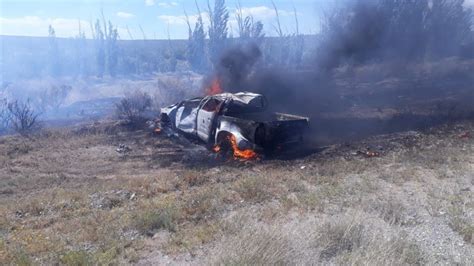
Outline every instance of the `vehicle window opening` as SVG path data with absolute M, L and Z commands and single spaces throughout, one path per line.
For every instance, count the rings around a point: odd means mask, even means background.
M 197 109 L 199 104 L 199 101 L 188 101 L 190 102 L 186 102 L 183 107 L 184 107 L 184 109 L 182 113 L 181 118 L 183 118 L 189 116 L 192 112 L 192 111 Z
M 216 99 L 209 99 L 205 104 L 202 109 L 209 112 L 214 112 L 218 111 L 219 107 L 221 102 Z

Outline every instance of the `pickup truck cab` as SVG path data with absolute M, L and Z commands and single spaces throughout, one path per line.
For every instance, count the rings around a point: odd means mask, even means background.
M 190 99 L 161 109 L 161 121 L 163 125 L 167 125 L 187 135 L 196 137 L 210 146 L 220 145 L 228 140 L 231 135 L 234 139 L 239 149 L 250 149 L 260 152 L 271 152 L 289 145 L 302 142 L 304 133 L 308 128 L 309 118 L 300 116 L 287 114 L 267 112 L 267 99 L 262 95 L 249 92 L 241 92 L 239 93 L 225 93 Z

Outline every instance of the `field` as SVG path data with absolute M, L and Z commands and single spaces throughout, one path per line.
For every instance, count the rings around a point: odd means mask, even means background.
M 116 3 L 89 3 L 76 10 L 77 19 L 89 4 L 92 14 L 101 15 L 95 24 L 90 16 L 91 39 L 87 40 L 79 19 L 77 32 L 66 38 L 56 38 L 69 22 L 63 15 L 45 19 L 62 8 L 46 4 L 33 16 L 0 18 L 9 28 L 19 22 L 18 35 L 30 26 L 41 26 L 49 37 L 0 36 L 0 265 L 448 265 L 474 265 L 474 18 L 466 0 L 426 1 L 318 1 L 311 10 L 297 11 L 310 3 L 276 5 L 273 1 L 253 7 L 238 1 L 215 1 L 201 12 L 198 3 L 146 1 L 149 10 L 161 9 L 155 21 L 146 19 L 147 11 L 136 17 L 148 29 L 164 32 L 159 24 L 167 18 L 168 40 L 148 40 L 140 24 L 141 36 L 123 36 L 124 18 L 134 18 L 132 5 L 120 5 L 120 35 L 113 15 L 108 22 L 104 13 L 110 14 Z M 268 121 L 254 111 L 276 112 L 308 117 L 309 127 L 302 135 L 306 142 L 280 154 L 243 160 L 231 157 L 228 147 L 236 150 L 233 136 L 227 136 L 230 143 L 217 143 L 218 154 L 168 128 L 156 128 L 161 108 L 190 98 L 224 92 L 254 92 L 266 97 L 233 106 L 231 97 L 217 105 L 205 98 L 197 105 L 207 113 L 184 108 L 176 112 L 177 119 L 186 117 L 186 123 L 209 124 L 212 137 L 222 115 L 259 118 L 257 129 L 243 128 L 253 123 L 240 122 L 242 135 L 251 134 L 257 145 L 262 135 L 276 152 L 286 148 L 277 141 L 295 121 Z M 177 23 L 186 29 L 186 21 L 190 33 L 172 41 Z
M 0 138 L 0 261 L 9 264 L 62 264 L 71 265 L 136 263 L 145 265 L 170 263 L 215 264 L 449 264 L 473 265 L 474 261 L 474 123 L 470 121 L 453 122 L 421 131 L 410 131 L 366 138 L 362 140 L 327 146 L 291 160 L 274 158 L 246 162 L 220 158 L 197 145 L 164 133 L 157 134 L 144 130 L 130 130 L 116 122 L 104 121 L 88 125 L 46 130 L 30 137 L 6 136 Z

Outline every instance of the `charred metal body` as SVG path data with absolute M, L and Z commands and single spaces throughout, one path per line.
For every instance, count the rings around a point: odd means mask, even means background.
M 187 100 L 161 109 L 161 119 L 162 123 L 188 135 L 196 137 L 210 146 L 220 145 L 227 141 L 231 135 L 235 138 L 238 148 L 243 150 L 250 149 L 259 152 L 269 152 L 302 142 L 304 133 L 308 128 L 309 118 L 294 115 L 279 113 L 266 112 L 267 102 L 263 95 L 247 92 L 239 93 L 225 93 Z

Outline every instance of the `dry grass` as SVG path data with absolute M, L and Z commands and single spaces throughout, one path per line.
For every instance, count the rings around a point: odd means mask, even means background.
M 82 129 L 52 131 L 27 138 L 12 136 L 0 138 L 0 261 L 10 264 L 27 265 L 31 263 L 76 265 L 84 264 L 159 263 L 274 264 L 429 264 L 443 261 L 450 263 L 471 264 L 473 251 L 472 174 L 474 170 L 474 146 L 472 138 L 459 138 L 455 127 L 437 129 L 419 136 L 413 146 L 395 145 L 398 140 L 376 140 L 391 145 L 380 157 L 369 158 L 353 155 L 353 150 L 367 143 L 356 144 L 350 148 L 335 145 L 320 153 L 296 160 L 263 161 L 250 163 L 228 162 L 197 166 L 180 159 L 193 148 L 166 138 L 139 131 L 129 132 L 112 123 L 105 123 Z M 130 151 L 123 153 L 115 152 L 119 144 L 130 146 Z M 473 123 L 461 124 L 463 131 L 474 130 Z M 212 159 L 199 150 L 202 162 Z
M 197 222 L 216 219 L 223 210 L 225 206 L 223 199 L 223 192 L 220 186 L 216 186 L 205 188 L 196 192 L 192 192 L 188 195 L 184 196 L 183 205 L 183 210 L 186 217 L 192 221 Z
M 145 235 L 152 236 L 156 233 L 157 230 L 163 229 L 171 231 L 175 231 L 175 215 L 173 209 L 161 209 L 163 210 L 158 210 L 144 213 L 139 216 L 134 218 L 135 222 L 135 226 L 137 230 L 141 233 Z
M 255 203 L 262 202 L 268 200 L 272 197 L 272 182 L 277 182 L 274 180 L 272 181 L 272 176 L 267 176 L 260 174 L 261 175 L 256 175 L 241 179 L 236 182 L 236 186 L 235 190 L 239 193 L 240 197 L 247 201 Z
M 376 224 L 371 225 L 371 221 L 367 221 L 367 214 L 357 214 L 354 216 L 341 217 L 342 219 L 324 223 L 318 231 L 319 233 L 316 238 L 316 248 L 318 251 L 318 257 L 322 262 L 327 261 L 335 262 L 337 264 L 353 264 L 386 265 L 423 264 L 425 258 L 418 245 L 411 239 L 407 239 L 407 237 L 400 228 L 395 228 L 397 234 L 383 233 L 380 228 L 376 228 L 377 220 L 372 221 Z
M 341 215 L 325 218 L 316 218 L 305 216 L 299 217 L 299 221 L 284 221 L 277 219 L 270 224 L 253 221 L 253 222 L 246 221 L 243 226 L 237 221 L 236 227 L 240 227 L 234 232 L 223 237 L 217 245 L 209 262 L 213 264 L 254 265 L 320 264 L 355 265 L 363 264 L 374 265 L 390 265 L 423 264 L 426 256 L 416 242 L 403 233 L 401 228 L 396 227 L 391 230 L 387 230 L 388 225 L 382 222 L 377 218 L 364 213 L 355 213 L 351 211 Z
M 224 244 L 220 248 L 219 253 L 215 255 L 214 260 L 211 264 L 220 265 L 285 265 L 292 264 L 297 259 L 297 253 L 290 244 L 290 241 L 286 238 L 290 237 L 279 230 L 277 230 L 255 225 L 256 226 L 240 228 L 242 229 L 237 235 L 229 237 L 229 239 L 224 240 Z
M 474 202 L 472 198 L 466 198 L 471 201 L 467 201 L 464 197 L 458 195 L 451 198 L 451 206 L 448 207 L 449 220 L 450 220 L 449 224 L 452 229 L 462 236 L 465 242 L 474 245 L 474 218 L 473 216 Z

